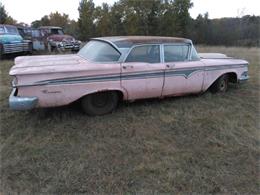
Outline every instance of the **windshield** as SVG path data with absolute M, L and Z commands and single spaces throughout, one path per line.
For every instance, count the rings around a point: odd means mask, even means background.
M 0 26 L 0 34 L 4 34 L 5 32 L 4 26 Z
M 19 34 L 17 28 L 16 27 L 8 26 L 0 26 L 0 34 Z
M 51 29 L 51 34 L 55 34 L 62 35 L 64 34 L 62 29 Z
M 19 34 L 17 28 L 15 27 L 7 26 L 5 27 L 8 34 Z
M 114 62 L 118 61 L 120 57 L 120 53 L 113 47 L 108 43 L 101 41 L 95 41 L 93 40 L 89 42 L 78 52 L 78 56 L 79 55 L 89 60 L 96 62 Z

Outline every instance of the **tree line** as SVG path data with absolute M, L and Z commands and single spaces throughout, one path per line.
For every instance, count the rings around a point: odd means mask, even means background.
M 40 26 L 51 25 L 63 27 L 66 33 L 69 33 L 83 41 L 85 41 L 92 37 L 124 35 L 145 35 L 168 36 L 186 37 L 192 39 L 194 43 L 199 44 L 237 46 L 259 46 L 260 32 L 260 16 L 251 16 L 247 15 L 242 17 L 214 19 L 209 19 L 208 12 L 203 15 L 199 14 L 196 20 L 190 17 L 189 10 L 194 4 L 189 0 L 119 0 L 112 5 L 104 3 L 100 6 L 95 6 L 93 0 L 81 0 L 78 7 L 79 17 L 77 21 L 69 19 L 69 15 L 56 12 L 44 16 L 39 20 L 33 21 L 31 25 L 36 28 Z M 5 11 L 7 21 L 15 22 Z M 4 7 L 0 5 L 0 14 L 1 18 Z M 0 23 L 4 23 L 3 20 L 0 18 Z

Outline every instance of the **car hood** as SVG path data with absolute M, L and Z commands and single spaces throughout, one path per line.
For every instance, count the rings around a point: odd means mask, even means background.
M 6 44 L 11 43 L 22 42 L 23 40 L 23 38 L 19 35 L 1 34 L 3 35 L 0 35 L 0 43 Z
M 35 74 L 39 74 L 61 72 L 68 72 L 77 71 L 78 69 L 82 69 L 81 63 L 82 64 L 86 64 L 87 61 L 78 55 L 76 54 L 72 54 L 68 55 L 51 55 L 31 56 L 27 56 L 17 57 L 15 60 L 15 64 L 11 69 L 9 73 L 11 75 L 16 75 Z
M 75 40 L 74 37 L 73 37 L 69 35 L 51 35 L 47 38 L 50 40 L 62 42 L 60 41 L 74 41 Z

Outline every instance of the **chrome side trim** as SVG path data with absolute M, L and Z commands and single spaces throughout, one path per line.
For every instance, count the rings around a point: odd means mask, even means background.
M 16 93 L 17 89 L 15 88 L 14 87 L 9 97 L 9 105 L 10 109 L 15 110 L 28 110 L 32 109 L 36 106 L 38 102 L 38 98 L 36 97 L 22 97 L 16 96 Z
M 39 86 L 42 85 L 51 85 L 66 84 L 81 83 L 98 82 L 117 81 L 127 79 L 144 79 L 153 77 L 172 76 L 184 76 L 186 79 L 194 73 L 200 71 L 212 71 L 229 69 L 236 68 L 243 68 L 248 66 L 244 64 L 232 64 L 230 65 L 223 65 L 215 67 L 213 66 L 205 66 L 195 67 L 179 68 L 173 69 L 166 71 L 164 69 L 153 71 L 142 71 L 127 73 L 108 74 L 98 75 L 87 76 L 73 77 L 69 77 L 54 79 L 37 81 L 37 82 L 29 84 L 17 85 L 17 87 Z

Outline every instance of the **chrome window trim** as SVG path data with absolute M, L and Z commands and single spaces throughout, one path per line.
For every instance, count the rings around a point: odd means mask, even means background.
M 75 55 L 77 55 L 84 59 L 85 60 L 89 61 L 96 64 L 112 64 L 121 63 L 122 61 L 122 59 L 121 59 L 124 54 L 123 52 L 119 50 L 120 49 L 115 46 L 117 45 L 115 45 L 110 41 L 105 40 L 100 38 L 91 38 L 90 41 L 99 41 L 107 43 L 113 47 L 120 55 L 120 56 L 117 61 L 101 62 L 93 61 L 84 57 L 85 56 L 80 55 L 79 52 Z M 88 44 L 87 42 L 84 46 L 87 44 Z
M 124 57 L 122 61 L 122 63 L 138 63 L 138 61 L 136 62 L 126 62 L 126 60 L 129 55 L 134 48 L 144 46 L 151 46 L 151 45 L 155 46 L 159 46 L 159 50 L 160 54 L 159 52 L 160 62 L 158 63 L 162 63 L 162 57 L 161 53 L 162 55 L 161 50 L 161 44 L 159 43 L 148 43 L 146 44 L 137 44 L 132 46 L 129 50 Z M 155 63 L 150 63 L 153 64 L 157 64 Z
M 95 40 L 105 42 L 109 44 L 113 47 L 121 54 L 122 54 L 119 48 L 111 41 L 105 39 L 99 38 L 91 38 L 90 41 L 93 40 Z

